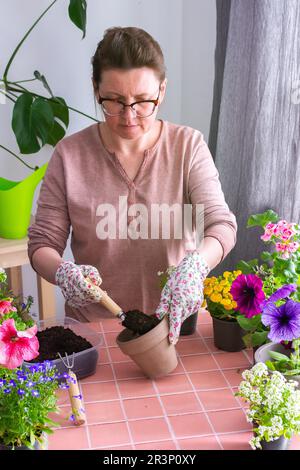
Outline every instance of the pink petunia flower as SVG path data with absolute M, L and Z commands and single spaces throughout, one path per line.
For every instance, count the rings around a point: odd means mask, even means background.
M 17 309 L 16 308 L 12 306 L 11 301 L 3 300 L 1 301 L 0 299 L 0 315 L 3 315 L 9 313 L 13 311 L 17 311 Z
M 0 326 L 0 364 L 9 369 L 13 369 L 18 367 L 22 364 L 24 360 L 28 361 L 35 358 L 39 355 L 39 343 L 36 335 L 37 331 L 37 327 L 36 325 L 24 331 L 19 331 L 16 329 L 14 319 L 6 319 Z

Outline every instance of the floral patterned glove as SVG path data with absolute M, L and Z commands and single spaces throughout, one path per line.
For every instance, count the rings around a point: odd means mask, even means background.
M 178 340 L 182 322 L 188 317 L 198 311 L 203 302 L 203 282 L 210 270 L 209 266 L 199 253 L 195 251 L 187 254 L 173 272 L 164 287 L 161 294 L 160 304 L 156 310 L 155 315 L 161 320 L 164 316 L 169 313 L 169 324 L 170 322 L 169 339 L 170 343 L 176 344 Z
M 91 303 L 98 302 L 102 295 L 95 289 L 91 283 L 87 282 L 85 278 L 89 277 L 96 286 L 100 286 L 102 280 L 98 271 L 95 267 L 88 265 L 77 265 L 69 261 L 63 261 L 57 269 L 55 276 L 56 284 L 60 287 L 65 298 L 69 305 L 76 308 L 85 306 Z

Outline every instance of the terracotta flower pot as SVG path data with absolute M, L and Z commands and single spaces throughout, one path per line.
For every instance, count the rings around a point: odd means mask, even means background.
M 270 351 L 273 351 L 278 352 L 287 356 L 291 354 L 292 350 L 284 348 L 284 346 L 279 343 L 277 343 L 269 342 L 259 347 L 256 351 L 254 355 L 254 357 L 255 363 L 260 362 L 264 362 L 264 363 L 268 360 L 272 360 L 272 359 L 269 354 Z M 287 380 L 293 380 L 299 383 L 297 388 L 300 388 L 300 375 L 294 375 L 292 376 L 283 374 Z
M 169 373 L 175 369 L 178 363 L 175 346 L 170 344 L 168 339 L 169 327 L 169 322 L 167 317 L 165 316 L 156 327 L 145 334 L 137 337 L 134 334 L 131 330 L 127 329 L 122 330 L 117 337 L 116 341 L 122 352 L 127 355 L 139 366 L 146 376 L 152 379 L 167 375 Z
M 240 351 L 246 347 L 242 338 L 245 334 L 245 332 L 240 326 L 237 321 L 231 321 L 223 320 L 213 317 L 212 316 L 213 321 L 214 343 L 215 346 L 220 349 L 229 352 L 236 352 Z

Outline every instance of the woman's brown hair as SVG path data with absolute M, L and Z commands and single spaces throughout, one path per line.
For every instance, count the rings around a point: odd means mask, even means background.
M 98 43 L 96 51 L 92 58 L 93 76 L 93 80 L 94 84 L 99 85 L 101 78 L 102 71 L 116 68 L 125 69 L 129 69 L 141 67 L 148 67 L 154 70 L 160 82 L 164 81 L 166 70 L 163 54 L 159 44 L 155 41 L 151 35 L 142 29 L 134 27 L 114 27 L 106 30 L 102 40 Z

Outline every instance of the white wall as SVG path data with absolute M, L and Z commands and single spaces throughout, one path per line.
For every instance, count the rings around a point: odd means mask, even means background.
M 67 12 L 68 1 L 59 1 L 53 6 L 28 38 L 20 50 L 9 72 L 9 80 L 30 79 L 36 69 L 45 75 L 55 95 L 64 97 L 69 105 L 82 111 L 91 116 L 96 116 L 91 83 L 91 69 L 90 60 L 106 28 L 113 26 L 136 26 L 147 30 L 160 44 L 164 54 L 167 68 L 168 84 L 166 97 L 159 114 L 161 118 L 181 124 L 185 124 L 201 130 L 207 141 L 212 103 L 214 53 L 215 39 L 215 0 L 88 0 L 88 17 L 86 37 L 81 41 L 81 31 L 70 22 Z M 0 55 L 0 73 L 3 74 L 4 68 L 14 48 L 27 30 L 41 13 L 50 4 L 50 0 L 11 0 L 1 4 L 0 33 L 1 50 Z M 11 130 L 11 103 L 7 100 L 5 104 L 0 105 L 0 143 L 18 153 L 18 148 Z M 15 180 L 19 180 L 29 175 L 29 170 L 0 148 L 0 176 Z M 32 294 L 37 299 L 35 275 L 30 266 L 23 267 L 24 295 Z M 88 126 L 92 121 L 76 113 L 70 112 L 69 134 Z M 49 160 L 53 151 L 52 147 L 42 149 L 39 153 L 25 157 L 26 161 L 33 165 L 40 165 Z M 58 316 L 63 313 L 63 297 L 57 287 L 56 292 Z M 31 89 L 44 94 L 42 86 L 31 86 Z M 73 259 L 69 247 L 65 253 L 64 259 Z M 33 212 L 35 212 L 39 186 L 35 194 Z M 38 309 L 36 301 L 32 311 Z M 99 111 L 96 118 L 102 117 Z

